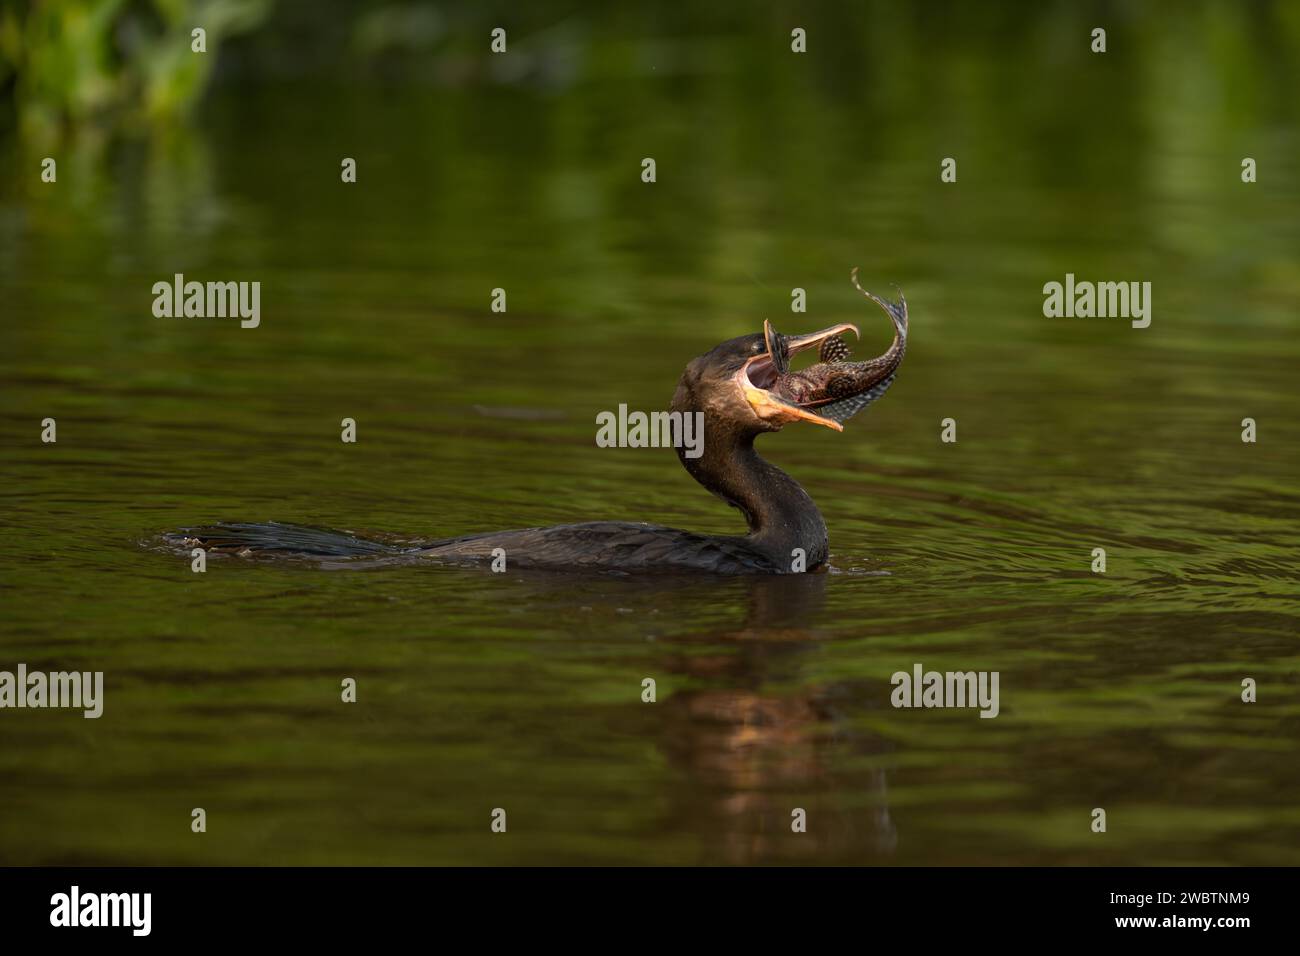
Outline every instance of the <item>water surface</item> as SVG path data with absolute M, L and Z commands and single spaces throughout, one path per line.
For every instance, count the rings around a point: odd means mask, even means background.
M 62 148 L 57 188 L 13 173 L 40 167 L 24 143 L 0 141 L 0 436 L 3 440 L 0 668 L 104 670 L 105 717 L 42 710 L 0 713 L 0 862 L 21 864 L 818 863 L 1300 864 L 1300 600 L 1297 387 L 1300 208 L 1294 33 L 1210 5 L 1176 21 L 1140 16 L 1112 33 L 1126 39 L 1102 60 L 1068 39 L 1083 21 L 948 22 L 882 5 L 891 42 L 869 46 L 824 23 L 818 56 L 787 55 L 785 22 L 729 20 L 697 35 L 622 36 L 612 20 L 585 39 L 587 55 L 563 83 L 223 80 L 183 130 L 75 137 Z M 423 537 L 610 517 L 735 533 L 738 517 L 692 482 L 669 451 L 596 448 L 594 415 L 609 408 L 663 409 L 688 359 L 771 318 L 790 333 L 855 320 L 871 353 L 888 344 L 888 323 L 847 284 L 855 264 L 869 289 L 904 288 L 912 308 L 912 342 L 897 384 L 842 434 L 796 426 L 759 444 L 819 502 L 831 531 L 832 572 L 790 579 L 650 580 L 409 567 L 356 571 L 214 559 L 205 575 L 149 545 L 162 530 L 216 520 L 282 520 Z M 262 282 L 262 324 L 153 318 L 150 286 L 174 275 Z M 891 708 L 890 675 L 920 662 L 928 669 L 1000 671 L 1001 714 Z M 1153 323 L 1043 317 L 1041 287 L 1065 276 L 1153 282 Z M 340 157 L 358 158 L 358 184 L 339 183 Z M 941 157 L 958 157 L 958 183 L 939 183 Z M 808 289 L 808 315 L 789 314 L 792 287 Z M 1239 182 L 1243 155 L 1258 160 L 1260 183 Z M 488 832 L 492 808 L 508 810 L 508 835 Z M 190 833 L 190 808 L 207 809 L 208 834 Z M 341 678 L 358 680 L 358 703 L 339 702 Z M 58 419 L 58 444 L 38 441 L 44 417 Z M 793 807 L 808 811 L 809 833 L 789 833 Z M 342 417 L 358 421 L 356 445 L 338 441 Z M 642 157 L 657 158 L 658 183 L 639 181 Z M 1242 678 L 1259 681 L 1259 703 L 1240 702 Z M 1092 807 L 1107 808 L 1107 834 L 1090 832 Z M 494 287 L 507 289 L 508 313 L 487 310 Z M 1242 418 L 1258 422 L 1258 443 L 1240 441 Z M 938 440 L 946 417 L 957 419 L 957 443 Z M 643 678 L 657 680 L 658 702 L 641 702 Z M 1089 570 L 1096 547 L 1107 550 L 1107 573 Z

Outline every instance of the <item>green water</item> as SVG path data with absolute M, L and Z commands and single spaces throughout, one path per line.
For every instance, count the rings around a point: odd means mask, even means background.
M 219 82 L 187 129 L 75 136 L 57 148 L 58 184 L 39 183 L 40 149 L 0 140 L 0 668 L 103 670 L 107 702 L 97 722 L 68 711 L 0 710 L 0 863 L 832 863 L 1300 864 L 1300 522 L 1297 303 L 1300 298 L 1300 22 L 1292 5 L 1255 21 L 1242 8 L 1209 4 L 1181 18 L 1135 17 L 1117 23 L 1104 58 L 1086 52 L 1089 14 L 941 18 L 882 4 L 846 29 L 812 17 L 813 52 L 789 55 L 787 21 L 775 15 L 623 36 L 606 21 L 565 84 L 253 80 Z M 888 324 L 846 281 L 855 264 L 869 289 L 904 288 L 913 314 L 908 356 L 894 388 L 839 435 L 805 425 L 762 439 L 759 450 L 804 483 L 830 526 L 833 571 L 799 578 L 664 581 L 411 567 L 355 571 L 213 558 L 205 575 L 151 546 L 161 531 L 216 520 L 282 520 L 424 537 L 611 517 L 736 533 L 738 517 L 692 482 L 668 450 L 596 448 L 597 411 L 664 408 L 688 359 L 771 318 L 789 333 L 855 320 L 871 354 L 888 344 Z M 153 318 L 151 285 L 174 275 L 262 282 L 262 324 Z M 892 709 L 890 675 L 920 662 L 929 670 L 998 670 L 1002 712 Z M 1153 283 L 1152 323 L 1043 317 L 1041 286 L 1065 277 Z M 358 159 L 358 183 L 339 183 L 340 157 Z M 790 315 L 792 287 L 808 289 L 808 315 Z M 942 157 L 958 158 L 958 182 L 939 183 Z M 1258 161 L 1259 183 L 1240 182 L 1241 157 Z M 341 418 L 357 420 L 357 444 L 339 441 Z M 789 832 L 794 807 L 808 811 L 808 833 Z M 494 287 L 507 289 L 508 312 L 488 311 Z M 193 807 L 207 810 L 208 833 L 189 831 Z M 357 679 L 358 702 L 340 702 L 342 678 Z M 639 181 L 644 156 L 657 159 L 657 183 Z M 44 417 L 57 419 L 57 444 L 39 441 Z M 489 832 L 495 807 L 508 811 L 508 833 Z M 1240 701 L 1244 677 L 1258 681 L 1258 703 Z M 1093 807 L 1108 811 L 1106 834 L 1090 831 Z M 1258 442 L 1241 442 L 1242 418 L 1258 422 Z M 657 703 L 641 702 L 643 678 L 657 680 Z M 939 441 L 946 417 L 957 420 L 957 443 Z

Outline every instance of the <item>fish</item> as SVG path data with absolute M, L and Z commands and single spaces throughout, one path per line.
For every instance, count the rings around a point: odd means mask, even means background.
M 895 330 L 894 339 L 889 349 L 878 357 L 862 362 L 851 362 L 852 352 L 842 335 L 831 336 L 820 345 L 818 363 L 800 371 L 790 369 L 789 338 L 778 333 L 769 320 L 764 320 L 764 337 L 778 377 L 771 391 L 784 401 L 842 424 L 883 395 L 893 383 L 906 351 L 908 331 L 908 306 L 900 289 L 897 303 L 883 299 L 863 289 L 857 280 L 858 268 L 851 271 L 851 281 L 861 294 L 881 307 L 890 318 Z

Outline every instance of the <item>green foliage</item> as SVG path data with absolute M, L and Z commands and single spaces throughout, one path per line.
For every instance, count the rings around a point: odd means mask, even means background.
M 22 133 L 29 137 L 45 141 L 72 126 L 101 121 L 166 123 L 184 115 L 200 97 L 211 76 L 218 49 L 225 38 L 257 28 L 268 15 L 273 0 L 154 0 L 142 3 L 123 0 L 37 0 L 31 4 L 6 7 L 0 14 L 0 90 L 13 99 Z M 206 53 L 192 51 L 192 31 L 198 27 L 206 31 Z

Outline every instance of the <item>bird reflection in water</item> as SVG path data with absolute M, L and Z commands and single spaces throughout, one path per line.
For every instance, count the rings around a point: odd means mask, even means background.
M 886 771 L 877 768 L 851 771 L 861 782 L 855 789 L 834 769 L 849 760 L 889 752 L 887 741 L 853 730 L 840 712 L 845 706 L 859 709 L 863 693 L 879 694 L 852 682 L 815 682 L 801 676 L 805 662 L 824 638 L 810 623 L 819 619 L 829 574 L 747 580 L 749 603 L 744 620 L 738 627 L 664 638 L 675 651 L 663 661 L 667 670 L 702 686 L 674 692 L 658 700 L 664 712 L 661 746 L 671 765 L 683 778 L 679 804 L 673 811 L 680 825 L 705 836 L 704 863 L 736 864 L 771 862 L 856 863 L 888 860 L 898 838 L 888 809 Z M 792 811 L 797 807 L 807 811 L 807 832 L 792 833 Z M 696 654 L 690 648 L 697 645 L 735 645 L 731 652 Z

